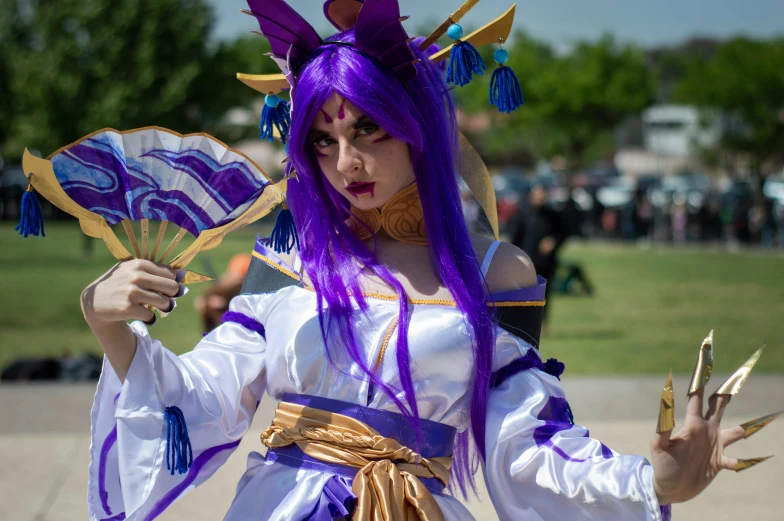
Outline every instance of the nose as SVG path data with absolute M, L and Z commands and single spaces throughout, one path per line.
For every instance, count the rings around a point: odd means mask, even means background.
M 363 164 L 359 151 L 349 141 L 341 140 L 339 147 L 339 155 L 337 163 L 337 169 L 344 175 L 350 176 L 361 171 Z

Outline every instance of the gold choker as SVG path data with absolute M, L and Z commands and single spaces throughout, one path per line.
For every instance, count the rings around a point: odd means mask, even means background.
M 365 240 L 376 234 L 383 228 L 386 233 L 394 239 L 404 243 L 416 245 L 426 245 L 427 241 L 422 207 L 416 183 L 412 183 L 395 194 L 380 210 L 376 208 L 368 210 L 363 210 L 351 205 L 351 214 L 347 222 L 350 229 L 360 240 Z

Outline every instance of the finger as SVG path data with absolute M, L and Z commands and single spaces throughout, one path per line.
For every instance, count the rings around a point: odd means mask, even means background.
M 689 395 L 686 410 L 686 416 L 699 416 L 701 419 L 703 416 L 703 404 L 704 388 L 701 388 Z
M 720 462 L 721 469 L 732 470 L 738 472 L 748 469 L 761 463 L 773 457 L 773 456 L 745 459 L 740 459 L 723 456 Z
M 726 429 L 723 429 L 720 434 L 721 443 L 725 448 L 747 437 L 745 429 L 741 426 L 737 426 Z
M 130 319 L 143 321 L 146 325 L 151 325 L 155 323 L 156 319 L 155 315 L 151 309 L 142 305 L 135 305 L 131 310 L 128 317 Z
M 157 263 L 143 259 L 136 259 L 135 261 L 138 268 L 152 275 L 173 280 L 175 279 L 175 270 L 166 265 Z
M 727 405 L 728 405 L 732 396 L 715 394 L 709 398 L 709 407 L 705 419 L 718 425 L 720 423 Z
M 139 288 L 132 292 L 130 296 L 133 303 L 137 305 L 145 305 L 159 309 L 168 309 L 170 306 L 170 301 L 169 297 L 156 292 L 148 291 Z
M 760 357 L 766 345 L 764 345 L 759 349 L 739 368 L 722 384 L 715 394 L 722 395 L 736 395 L 738 393 L 750 374 Z
M 146 274 L 139 275 L 135 280 L 136 284 L 143 289 L 163 294 L 169 297 L 176 297 L 181 291 L 182 286 L 172 279 L 164 278 L 144 273 Z
M 672 382 L 672 372 L 670 371 L 668 378 L 663 390 L 660 403 L 659 417 L 657 423 L 656 436 L 654 440 L 657 445 L 662 448 L 666 448 L 669 444 L 671 435 L 675 425 L 674 414 L 674 394 Z

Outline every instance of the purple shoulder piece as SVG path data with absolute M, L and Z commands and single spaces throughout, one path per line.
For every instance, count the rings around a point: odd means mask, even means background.
M 357 49 L 378 60 L 388 68 L 402 81 L 412 80 L 417 74 L 415 64 L 417 60 L 409 44 L 410 39 L 401 23 L 399 6 L 397 0 L 364 0 L 357 19 L 355 29 L 355 45 Z

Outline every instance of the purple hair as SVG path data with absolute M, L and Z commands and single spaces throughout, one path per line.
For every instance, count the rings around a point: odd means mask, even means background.
M 420 61 L 416 78 L 404 84 L 382 65 L 349 46 L 326 44 L 318 48 L 299 72 L 294 93 L 289 153 L 297 178 L 289 181 L 287 198 L 300 236 L 302 261 L 316 291 L 321 328 L 330 361 L 334 359 L 332 344 L 343 347 L 343 354 L 357 363 L 376 389 L 380 389 L 392 399 L 413 426 L 418 429 L 418 410 L 411 372 L 408 345 L 409 303 L 401 285 L 386 267 L 379 263 L 373 252 L 351 233 L 345 223 L 349 213 L 349 202 L 329 185 L 318 164 L 314 149 L 306 138 L 314 119 L 325 102 L 335 92 L 349 100 L 395 138 L 408 144 L 423 209 L 431 261 L 471 328 L 475 367 L 472 384 L 470 427 L 479 454 L 484 458 L 485 422 L 494 347 L 494 320 L 484 298 L 484 284 L 461 208 L 455 164 L 458 153 L 456 119 L 442 70 L 412 45 Z M 351 325 L 354 312 L 351 300 L 353 295 L 362 313 L 368 309 L 358 282 L 362 269 L 369 269 L 395 289 L 399 297 L 399 313 L 396 358 L 405 404 L 390 386 L 379 379 L 365 360 Z M 474 488 L 473 475 L 478 467 L 469 454 L 469 429 L 457 436 L 452 475 L 465 497 L 467 484 Z M 354 42 L 353 29 L 333 36 L 331 41 Z

